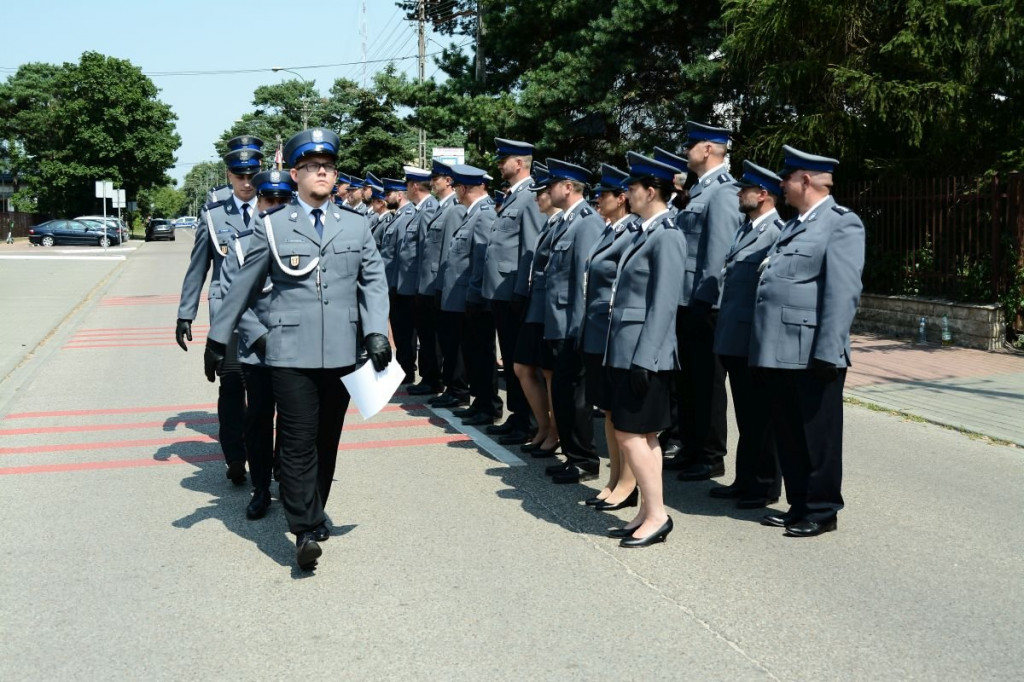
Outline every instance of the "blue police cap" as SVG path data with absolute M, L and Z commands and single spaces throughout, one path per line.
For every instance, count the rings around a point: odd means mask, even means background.
M 385 201 L 385 195 L 382 187 L 376 186 L 371 185 L 371 198 L 376 200 Z
M 406 184 L 404 180 L 389 178 L 383 178 L 382 182 L 384 191 L 385 193 L 393 191 L 406 191 Z
M 431 177 L 444 176 L 451 176 L 451 169 L 449 165 L 436 159 L 432 159 Z
M 532 192 L 539 192 L 547 188 L 550 184 L 550 176 L 547 169 L 547 166 L 536 161 L 533 166 L 533 171 L 534 181 L 527 189 Z
M 367 172 L 365 179 L 365 184 L 372 188 L 383 189 L 383 182 L 376 176 L 372 172 Z
M 783 177 L 797 170 L 817 171 L 833 173 L 835 168 L 840 163 L 837 159 L 806 153 L 784 144 L 782 148 L 784 155 L 784 167 L 778 174 Z
M 337 175 L 336 185 L 351 184 L 352 177 L 346 173 L 339 171 Z
M 261 196 L 280 197 L 290 197 L 295 189 L 295 186 L 288 171 L 268 170 L 257 173 L 253 179 L 252 183 L 256 190 L 257 194 Z
M 687 137 L 686 145 L 691 146 L 700 142 L 711 142 L 723 144 L 728 144 L 731 136 L 731 131 L 725 128 L 716 127 L 691 121 L 686 121 Z
M 688 164 L 687 159 L 679 156 L 659 147 L 655 147 L 653 157 L 655 160 L 673 167 L 677 169 L 677 172 L 684 173 L 688 173 Z
M 406 182 L 429 182 L 431 175 L 431 171 L 430 171 L 413 166 L 407 165 L 403 167 Z
M 340 139 L 337 134 L 327 128 L 312 128 L 300 132 L 292 136 L 284 146 L 284 158 L 289 166 L 294 166 L 299 159 L 306 155 L 313 154 L 321 154 L 336 158 L 340 144 Z
M 364 187 L 364 181 L 359 177 L 352 174 L 349 178 L 349 189 L 360 189 Z
M 776 195 L 781 196 L 781 189 L 780 184 L 782 180 L 777 174 L 772 171 L 755 164 L 748 160 L 743 160 L 743 167 L 744 171 L 742 177 L 737 180 L 738 185 L 745 187 L 755 187 L 762 188 Z
M 261 151 L 249 148 L 244 148 L 231 151 L 224 155 L 223 160 L 228 169 L 233 173 L 240 175 L 251 175 L 260 171 L 263 155 Z
M 626 182 L 634 182 L 647 177 L 652 177 L 672 182 L 675 176 L 678 172 L 678 169 L 670 165 L 642 155 L 632 151 L 626 152 L 630 176 Z
M 570 180 L 589 185 L 590 181 L 590 174 L 588 170 L 580 166 L 556 159 L 549 158 L 545 161 L 552 181 L 565 180 Z
M 510 156 L 533 156 L 535 149 L 535 145 L 525 142 L 495 137 L 494 141 L 497 151 L 497 155 L 498 159 Z
M 607 192 L 611 191 L 615 192 L 624 191 L 626 188 L 626 181 L 629 176 L 627 172 L 605 163 L 601 165 L 601 177 L 599 183 L 594 189 L 594 193 Z
M 450 164 L 451 174 L 454 184 L 458 184 L 470 186 L 487 184 L 488 175 L 484 170 L 476 167 L 464 164 Z
M 250 149 L 261 150 L 264 144 L 263 140 L 257 137 L 249 135 L 241 135 L 229 139 L 226 143 L 228 150 L 232 151 L 246 148 Z

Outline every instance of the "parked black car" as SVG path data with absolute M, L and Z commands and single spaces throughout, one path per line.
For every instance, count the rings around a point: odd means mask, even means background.
M 145 241 L 151 241 L 157 239 L 168 239 L 174 242 L 175 238 L 174 226 L 171 221 L 166 219 L 151 219 L 150 223 L 146 226 Z
M 58 244 L 78 244 L 103 246 L 105 241 L 107 246 L 120 244 L 120 237 L 118 228 L 107 227 L 104 231 L 102 224 L 85 221 L 62 219 L 55 219 L 43 223 L 29 229 L 29 241 L 33 244 L 45 246 L 52 246 Z

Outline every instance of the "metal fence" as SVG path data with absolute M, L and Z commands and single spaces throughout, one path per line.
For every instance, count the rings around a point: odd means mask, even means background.
M 865 291 L 881 294 L 900 294 L 942 297 L 960 301 L 991 303 L 1000 300 L 1011 287 L 1019 286 L 1017 272 L 1024 262 L 1020 249 L 1024 236 L 1024 178 L 1018 172 L 1003 176 L 981 179 L 954 178 L 906 179 L 895 181 L 837 183 L 833 192 L 839 202 L 857 212 L 864 222 L 867 236 L 867 257 L 864 274 Z

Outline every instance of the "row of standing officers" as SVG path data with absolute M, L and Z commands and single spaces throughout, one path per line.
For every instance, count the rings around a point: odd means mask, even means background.
M 785 527 L 787 536 L 809 537 L 834 529 L 841 506 L 842 384 L 849 361 L 849 329 L 859 296 L 864 244 L 861 221 L 829 196 L 836 160 L 788 148 L 779 174 L 745 160 L 743 176 L 735 180 L 726 165 L 730 131 L 689 121 L 685 153 L 628 154 L 628 172 L 606 164 L 595 187 L 588 170 L 554 158 L 536 164 L 532 144 L 496 138 L 497 166 L 509 189 L 497 208 L 486 188 L 492 181 L 483 169 L 435 162 L 430 170 L 406 167 L 404 179 L 350 178 L 332 204 L 338 138 L 325 129 L 303 131 L 284 149 L 297 195 L 289 204 L 251 219 L 240 205 L 237 178 L 254 180 L 236 157 L 260 157 L 258 148 L 234 148 L 227 156 L 233 194 L 205 207 L 179 313 L 179 343 L 195 313 L 197 262 L 237 261 L 237 275 L 219 274 L 217 295 L 211 282 L 207 367 L 220 374 L 222 402 L 235 355 L 265 367 L 278 418 L 282 502 L 297 540 L 297 563 L 310 568 L 329 534 L 323 514 L 347 397 L 336 377 L 352 370 L 364 348 L 379 370 L 390 358 L 386 318 L 412 395 L 435 395 L 429 401 L 536 457 L 566 457 L 546 470 L 556 484 L 580 482 L 599 475 L 592 416 L 593 405 L 604 413 L 611 471 L 606 486 L 587 503 L 601 510 L 640 506 L 634 520 L 609 534 L 629 548 L 662 542 L 673 529 L 662 501 L 662 468 L 678 469 L 682 480 L 702 480 L 724 474 L 726 377 L 730 382 L 740 435 L 734 483 L 710 491 L 750 509 L 777 501 L 785 477 L 789 511 L 764 516 L 764 524 Z M 255 490 L 249 513 L 255 519 L 266 511 L 267 466 L 250 464 Z M 498 394 L 497 352 L 503 360 L 508 418 Z M 229 453 L 222 410 L 221 435 L 230 479 L 238 457 Z M 783 222 L 775 208 L 783 199 L 799 215 Z M 317 375 L 301 383 L 293 373 Z M 317 395 L 320 411 L 307 406 Z

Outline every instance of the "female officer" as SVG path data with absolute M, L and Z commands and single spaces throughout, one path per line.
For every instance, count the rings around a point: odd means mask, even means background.
M 667 204 L 672 192 L 673 167 L 629 151 L 627 157 L 630 169 L 628 197 L 641 222 L 620 260 L 610 299 L 610 323 L 604 363 L 608 369 L 611 394 L 610 403 L 615 440 L 637 479 L 642 501 L 638 515 L 623 528 L 611 531 L 609 536 L 621 538 L 621 547 L 645 547 L 664 540 L 673 528 L 664 506 L 662 490 L 662 455 L 657 433 L 672 424 L 669 394 L 673 371 L 679 369 L 675 331 L 676 306 L 683 282 L 686 247 L 683 234 L 675 228 Z

